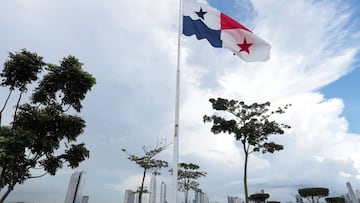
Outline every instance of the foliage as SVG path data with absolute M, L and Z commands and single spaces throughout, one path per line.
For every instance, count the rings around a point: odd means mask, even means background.
M 167 148 L 168 144 L 165 142 L 159 142 L 154 146 L 149 148 L 144 146 L 142 147 L 144 154 L 139 156 L 133 154 L 129 154 L 126 149 L 122 148 L 122 151 L 128 155 L 128 157 L 127 157 L 131 162 L 135 162 L 139 167 L 143 169 L 143 175 L 141 185 L 137 190 L 136 192 L 139 193 L 138 200 L 139 203 L 141 203 L 142 199 L 142 194 L 148 192 L 146 188 L 145 186 L 144 188 L 144 183 L 147 172 L 151 172 L 157 174 L 155 175 L 160 175 L 159 171 L 160 169 L 168 167 L 168 162 L 163 160 L 154 159 L 154 157 Z
M 345 203 L 345 198 L 343 197 L 328 197 L 324 199 L 326 200 L 325 201 L 328 203 Z
M 284 124 L 280 124 L 270 119 L 271 116 L 277 114 L 283 114 L 289 105 L 282 108 L 278 108 L 274 111 L 269 111 L 270 102 L 262 103 L 255 103 L 248 105 L 241 101 L 222 99 L 224 98 L 212 99 L 209 100 L 212 104 L 213 109 L 219 112 L 227 113 L 226 118 L 218 114 L 215 114 L 211 116 L 205 115 L 203 118 L 204 122 L 212 122 L 211 132 L 215 134 L 226 133 L 234 135 L 235 139 L 241 143 L 242 145 L 245 156 L 244 167 L 244 178 L 245 202 L 248 203 L 247 174 L 248 155 L 254 152 L 260 152 L 264 153 L 268 152 L 272 153 L 283 149 L 282 145 L 272 142 L 268 142 L 268 136 L 276 134 L 284 134 L 284 129 L 291 127 Z
M 327 188 L 319 187 L 316 187 L 312 188 L 306 188 L 298 189 L 298 192 L 300 196 L 308 199 L 308 201 L 312 203 L 319 202 L 319 199 L 323 197 L 325 197 L 329 195 L 329 189 Z
M 256 203 L 265 203 L 265 200 L 269 198 L 271 196 L 267 193 L 254 193 L 256 194 L 252 194 L 249 196 L 249 200 L 252 201 L 254 201 Z
M 199 166 L 195 164 L 191 163 L 179 163 L 178 174 L 178 190 L 182 192 L 184 192 L 185 198 L 185 202 L 188 202 L 188 193 L 191 189 L 195 192 L 202 192 L 202 191 L 199 186 L 200 185 L 196 180 L 201 177 L 205 177 L 207 173 L 203 171 L 199 171 Z
M 267 203 L 280 203 L 280 201 L 267 201 Z
M 81 103 L 84 99 L 86 94 L 96 82 L 94 77 L 82 70 L 82 63 L 78 59 L 73 56 L 69 56 L 60 61 L 60 65 L 49 64 L 44 62 L 42 57 L 30 52 L 23 48 L 19 53 L 9 53 L 9 58 L 4 64 L 4 68 L 0 74 L 1 80 L 1 86 L 9 88 L 9 93 L 0 111 L 0 170 L 0 189 L 7 189 L 0 200 L 0 202 L 3 202 L 16 185 L 24 183 L 27 179 L 40 177 L 46 174 L 55 175 L 58 169 L 61 169 L 66 162 L 68 167 L 75 168 L 84 160 L 89 157 L 89 152 L 86 148 L 84 143 L 76 144 L 77 138 L 84 130 L 85 126 L 85 122 L 81 117 L 67 113 L 71 108 L 80 113 L 82 107 Z M 10 98 L 15 92 L 19 92 L 12 116 L 13 119 L 9 125 L 2 125 L 1 120 L 3 113 L 6 108 Z M 34 88 L 34 83 L 37 83 L 28 101 L 23 104 L 21 100 L 23 95 L 28 91 L 30 86 Z M 44 174 L 39 176 L 35 176 L 31 173 L 31 169 L 40 169 L 44 170 Z M 43 77 L 40 80 L 39 75 Z

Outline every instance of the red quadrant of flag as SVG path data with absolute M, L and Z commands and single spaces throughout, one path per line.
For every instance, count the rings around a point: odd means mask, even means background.
M 221 22 L 221 30 L 228 29 L 241 29 L 245 30 L 249 32 L 252 32 L 244 26 L 234 20 L 228 16 L 222 13 L 220 14 Z

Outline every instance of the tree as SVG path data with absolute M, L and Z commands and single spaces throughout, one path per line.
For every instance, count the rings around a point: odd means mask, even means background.
M 178 189 L 180 192 L 184 192 L 185 198 L 185 203 L 189 202 L 188 201 L 188 194 L 189 190 L 193 190 L 195 192 L 202 192 L 202 191 L 199 186 L 200 184 L 196 181 L 198 178 L 206 176 L 206 172 L 197 170 L 200 168 L 198 165 L 191 163 L 179 163 L 178 174 Z M 169 171 L 172 172 L 172 170 Z
M 345 203 L 345 199 L 346 198 L 342 197 L 338 196 L 340 197 L 329 197 L 325 198 L 326 203 Z
M 212 108 L 217 111 L 227 113 L 226 118 L 215 114 L 211 116 L 205 115 L 203 118 L 204 122 L 212 122 L 211 132 L 215 134 L 226 133 L 233 134 L 237 141 L 241 142 L 245 157 L 244 166 L 244 174 L 243 178 L 244 182 L 245 198 L 246 203 L 249 202 L 248 196 L 247 177 L 247 167 L 249 155 L 254 152 L 260 152 L 264 153 L 268 152 L 272 153 L 283 149 L 282 145 L 272 142 L 268 142 L 269 136 L 275 134 L 284 134 L 284 129 L 291 127 L 285 124 L 280 124 L 273 120 L 269 120 L 272 115 L 277 114 L 281 114 L 285 112 L 284 109 L 288 109 L 289 104 L 282 108 L 278 108 L 274 111 L 269 111 L 270 102 L 262 103 L 255 103 L 248 105 L 241 101 L 222 99 L 224 98 L 212 99 L 208 100 L 212 103 Z
M 254 201 L 256 203 L 265 203 L 266 199 L 267 199 L 271 196 L 267 193 L 254 193 L 256 194 L 252 194 L 249 196 L 249 200 L 252 201 Z
M 83 161 L 89 157 L 89 152 L 86 148 L 84 143 L 76 144 L 77 138 L 84 131 L 85 125 L 85 120 L 78 116 L 67 113 L 71 110 L 79 113 L 82 108 L 81 103 L 87 93 L 96 82 L 95 78 L 88 73 L 81 69 L 83 64 L 73 56 L 69 56 L 61 60 L 59 65 L 45 63 L 42 57 L 30 52 L 23 48 L 20 52 L 13 53 L 9 53 L 9 58 L 4 64 L 4 68 L 0 74 L 1 80 L 1 86 L 9 88 L 9 93 L 0 111 L 0 190 L 5 189 L 5 191 L 0 199 L 0 203 L 4 202 L 7 197 L 14 188 L 16 184 L 22 184 L 28 179 L 41 177 L 47 174 L 53 175 L 66 164 L 68 167 L 75 168 Z M 10 98 L 15 92 L 19 92 L 13 112 L 11 116 L 12 120 L 10 124 L 6 125 L 1 125 L 1 120 L 3 113 L 7 106 Z M 30 86 L 33 87 L 34 83 L 37 83 L 32 92 L 31 96 L 27 102 L 22 103 L 22 98 L 29 89 Z M 33 169 L 42 169 L 44 174 L 36 176 L 32 174 Z M 39 75 L 43 77 L 40 80 Z
M 134 162 L 140 167 L 143 169 L 143 175 L 141 183 L 141 185 L 136 192 L 139 193 L 138 200 L 139 203 L 143 202 L 142 201 L 142 194 L 148 192 L 146 188 L 144 187 L 144 183 L 147 172 L 151 172 L 156 174 L 159 175 L 160 173 L 158 172 L 160 169 L 168 167 L 168 162 L 163 160 L 154 159 L 154 157 L 160 153 L 161 152 L 165 150 L 168 145 L 166 142 L 159 142 L 153 147 L 147 147 L 143 146 L 142 148 L 144 153 L 144 155 L 139 156 L 131 154 L 128 153 L 126 149 L 122 148 L 122 151 L 128 155 L 128 159 L 132 162 Z
M 318 203 L 320 198 L 325 197 L 329 195 L 329 189 L 327 188 L 317 187 L 313 187 L 315 188 L 306 188 L 298 189 L 298 192 L 300 196 L 306 198 L 311 203 Z

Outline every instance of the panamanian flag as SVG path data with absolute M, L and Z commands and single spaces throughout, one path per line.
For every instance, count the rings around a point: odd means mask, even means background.
M 271 45 L 257 36 L 244 26 L 234 20 L 211 6 L 197 2 L 194 0 L 183 0 L 183 34 L 187 36 L 195 35 L 198 40 L 207 39 L 210 44 L 214 47 L 225 47 L 231 50 L 236 55 L 248 62 L 265 61 L 269 59 Z

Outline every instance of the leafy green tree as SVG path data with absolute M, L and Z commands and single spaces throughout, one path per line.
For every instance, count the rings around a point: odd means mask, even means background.
M 268 199 L 267 203 L 282 203 L 279 201 L 269 201 Z
M 202 192 L 202 191 L 199 186 L 200 185 L 196 180 L 201 177 L 205 177 L 207 173 L 203 171 L 199 171 L 199 166 L 195 164 L 191 163 L 179 163 L 178 174 L 178 189 L 180 192 L 184 192 L 185 198 L 185 203 L 188 202 L 188 194 L 191 189 L 195 192 Z M 172 172 L 172 169 L 169 171 Z
M 345 198 L 340 196 L 338 197 L 329 197 L 325 198 L 326 203 L 345 203 Z
M 144 154 L 139 156 L 137 155 L 129 154 L 126 149 L 122 148 L 122 151 L 128 155 L 128 157 L 127 157 L 131 162 L 135 162 L 137 165 L 143 169 L 143 178 L 142 176 L 141 186 L 137 189 L 136 193 L 139 193 L 138 200 L 139 203 L 143 202 L 142 201 L 142 197 L 143 193 L 147 193 L 148 192 L 146 188 L 144 185 L 145 178 L 147 173 L 150 172 L 157 174 L 155 175 L 160 175 L 159 171 L 160 169 L 168 167 L 168 162 L 164 160 L 160 160 L 153 158 L 161 152 L 165 150 L 169 144 L 165 142 L 159 142 L 153 147 L 146 147 L 144 146 L 142 147 Z
M 313 188 L 306 188 L 298 189 L 298 192 L 300 196 L 306 198 L 311 203 L 318 203 L 320 198 L 321 198 L 325 197 L 329 195 L 329 189 L 327 188 L 319 187 L 315 187 Z
M 280 124 L 270 119 L 271 116 L 275 114 L 283 114 L 289 105 L 282 108 L 278 108 L 274 111 L 269 111 L 270 102 L 262 103 L 255 103 L 248 105 L 241 101 L 222 99 L 224 98 L 212 99 L 208 100 L 212 103 L 212 107 L 215 111 L 226 113 L 226 117 L 218 114 L 215 114 L 211 116 L 205 115 L 203 118 L 204 122 L 212 122 L 211 132 L 215 134 L 226 133 L 233 134 L 236 140 L 241 143 L 245 157 L 244 166 L 244 174 L 243 178 L 244 182 L 245 198 L 246 203 L 249 202 L 248 196 L 247 177 L 248 156 L 254 152 L 260 152 L 264 153 L 268 152 L 272 153 L 283 149 L 282 145 L 272 142 L 268 142 L 269 136 L 275 134 L 284 134 L 284 129 L 291 127 L 285 124 Z
M 265 203 L 266 199 L 267 199 L 271 196 L 267 193 L 254 193 L 256 194 L 252 194 L 249 196 L 249 200 L 254 202 L 255 203 Z
M 0 74 L 1 80 L 0 85 L 4 88 L 8 88 L 9 92 L 0 110 L 0 190 L 3 190 L 3 194 L 0 199 L 0 203 L 4 202 L 7 197 L 14 188 L 16 184 L 22 184 L 27 180 L 33 178 L 41 177 L 47 174 L 53 175 L 66 164 L 68 167 L 75 168 L 83 161 L 89 157 L 89 152 L 86 148 L 84 143 L 76 144 L 77 138 L 84 131 L 85 125 L 85 120 L 76 115 L 71 115 L 69 110 L 79 113 L 82 108 L 81 104 L 86 94 L 96 82 L 95 78 L 88 73 L 81 69 L 83 64 L 73 56 L 69 56 L 61 60 L 59 65 L 45 63 L 42 57 L 30 52 L 23 48 L 20 52 L 13 53 L 9 53 L 9 58 L 4 64 L 4 68 Z M 11 123 L 7 125 L 2 125 L 1 120 L 4 111 L 8 105 L 9 99 L 17 92 L 19 93 L 14 106 Z M 26 102 L 22 102 L 22 98 L 28 91 L 30 87 L 34 87 L 31 96 Z M 42 169 L 44 174 L 37 176 L 32 174 L 32 169 Z

